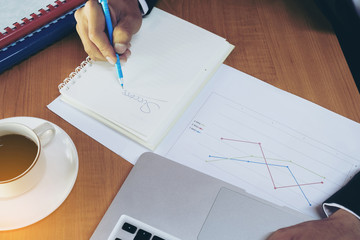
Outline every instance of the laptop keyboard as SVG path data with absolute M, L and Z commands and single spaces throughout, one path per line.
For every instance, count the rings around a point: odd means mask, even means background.
M 126 222 L 125 222 L 122 227 L 122 231 L 123 230 L 132 234 L 134 234 L 134 240 L 165 240 L 165 239 L 152 234 L 142 229 L 139 229 L 135 226 Z M 117 238 L 114 240 L 121 240 L 123 239 Z
M 131 217 L 124 215 L 122 215 L 113 230 L 108 240 L 181 240 L 174 237 L 162 231 L 144 223 Z

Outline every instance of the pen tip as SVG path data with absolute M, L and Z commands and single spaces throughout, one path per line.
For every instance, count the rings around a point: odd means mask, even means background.
M 123 78 L 118 78 L 120 84 L 122 88 L 123 89 L 124 89 L 123 84 L 124 86 L 123 82 Z

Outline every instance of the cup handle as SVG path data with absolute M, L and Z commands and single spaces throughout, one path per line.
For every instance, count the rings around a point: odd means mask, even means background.
M 40 140 L 41 146 L 45 146 L 52 140 L 55 135 L 56 131 L 52 124 L 48 123 L 50 122 L 46 122 L 44 123 L 33 129 L 33 130 L 39 138 Z

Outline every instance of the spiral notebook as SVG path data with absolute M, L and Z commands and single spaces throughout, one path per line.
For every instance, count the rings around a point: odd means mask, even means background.
M 151 14 L 143 19 L 143 23 L 139 32 L 133 36 L 131 49 L 132 55 L 123 66 L 124 80 L 124 90 L 118 82 L 115 67 L 106 62 L 94 61 L 88 58 L 66 79 L 59 86 L 62 100 L 110 127 L 122 133 L 137 142 L 150 149 L 154 149 L 206 83 L 222 63 L 234 47 L 223 38 L 159 9 L 154 8 Z

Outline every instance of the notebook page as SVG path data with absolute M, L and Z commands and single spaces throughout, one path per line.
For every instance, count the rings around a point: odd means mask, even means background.
M 77 75 L 66 88 L 61 89 L 62 99 L 96 117 L 105 119 L 109 125 L 113 124 L 126 130 L 125 134 L 129 133 L 152 145 L 156 145 L 185 108 L 210 78 L 233 48 L 226 40 L 218 36 L 181 19 L 155 8 L 149 17 L 144 19 L 141 29 L 132 39 L 132 55 L 123 67 L 125 89 L 122 89 L 117 80 L 116 72 L 113 66 L 105 62 L 97 62 L 93 61 L 81 71 Z

